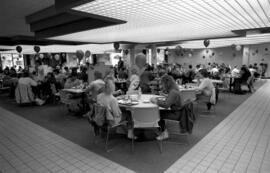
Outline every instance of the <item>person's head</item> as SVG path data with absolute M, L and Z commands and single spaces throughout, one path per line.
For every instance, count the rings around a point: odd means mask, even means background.
M 134 67 L 131 71 L 131 74 L 137 74 L 137 71 Z
M 102 73 L 98 71 L 96 71 L 95 70 L 94 75 L 95 80 L 100 79 L 102 79 Z
M 164 90 L 168 92 L 172 90 L 173 89 L 177 89 L 178 91 L 178 87 L 175 81 L 172 76 L 166 74 L 161 77 L 161 81 L 160 82 L 163 89 Z
M 192 65 L 189 65 L 189 69 L 192 69 Z
M 253 67 L 250 63 L 249 68 L 253 68 Z
M 199 73 L 203 78 L 207 78 L 209 75 L 208 71 L 205 69 L 201 69 L 200 71 L 199 69 Z
M 107 79 L 106 81 L 105 79 L 105 84 L 104 93 L 109 95 L 113 93 L 115 90 L 115 85 L 113 80 L 109 79 Z

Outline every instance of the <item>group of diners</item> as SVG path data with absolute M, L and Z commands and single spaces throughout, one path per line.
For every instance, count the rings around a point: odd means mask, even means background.
M 93 71 L 95 80 L 88 82 L 88 73 L 91 68 L 87 67 L 82 67 L 78 70 L 77 68 L 70 69 L 65 67 L 61 70 L 58 66 L 54 69 L 43 64 L 40 64 L 37 69 L 31 72 L 27 69 L 21 70 L 19 77 L 9 77 L 18 79 L 16 80 L 14 90 L 16 101 L 21 104 L 22 103 L 33 102 L 41 105 L 49 101 L 51 96 L 63 89 L 80 88 L 85 92 L 84 98 L 85 102 L 74 102 L 74 105 L 69 106 L 69 109 L 77 110 L 81 108 L 82 104 L 86 104 L 87 110 L 91 109 L 91 104 L 96 103 L 103 105 L 109 110 L 110 114 L 108 120 L 112 123 L 118 123 L 123 120 L 129 121 L 127 133 L 128 138 L 136 138 L 133 133 L 132 128 L 132 118 L 130 112 L 120 109 L 116 96 L 125 94 L 129 95 L 136 94 L 162 94 L 166 96 L 166 100 L 159 100 L 152 97 L 151 102 L 163 108 L 160 112 L 160 119 L 159 123 L 161 132 L 157 139 L 162 140 L 169 137 L 164 120 L 165 119 L 179 120 L 181 115 L 178 111 L 184 104 L 182 101 L 182 93 L 180 92 L 179 85 L 190 83 L 196 78 L 198 82 L 197 93 L 197 98 L 206 100 L 207 109 L 210 110 L 213 103 L 211 99 L 216 97 L 215 87 L 211 79 L 225 79 L 227 75 L 234 77 L 234 83 L 239 82 L 244 83 L 259 72 L 255 65 L 248 68 L 243 65 L 239 71 L 236 65 L 233 69 L 228 65 L 222 64 L 220 65 L 216 63 L 206 65 L 197 65 L 195 69 L 191 64 L 186 67 L 178 64 L 170 65 L 165 64 L 156 66 L 147 64 L 143 70 L 139 72 L 135 67 L 129 71 L 120 60 L 117 66 L 114 67 L 104 75 L 99 71 Z M 115 85 L 119 79 L 126 81 L 127 88 L 116 87 Z M 249 89 L 251 92 L 254 88 L 250 83 Z M 71 100 L 77 97 L 70 97 Z M 9 75 L 5 74 L 4 77 Z

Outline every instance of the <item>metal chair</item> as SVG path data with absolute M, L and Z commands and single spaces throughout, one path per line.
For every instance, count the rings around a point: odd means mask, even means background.
M 111 130 L 112 130 L 120 126 L 123 126 L 127 124 L 127 121 L 122 121 L 116 124 L 113 123 L 115 122 L 108 121 L 106 118 L 108 112 L 106 111 L 110 111 L 104 106 L 96 103 L 94 103 L 92 108 L 91 113 L 88 114 L 87 117 L 88 122 L 92 125 L 94 132 L 95 138 L 94 143 L 96 143 L 96 137 L 101 135 L 101 130 L 106 131 L 105 148 L 106 151 L 109 152 L 113 150 L 111 149 L 109 149 L 109 137 Z
M 170 136 L 169 140 L 165 141 L 169 143 L 180 144 L 188 145 L 189 144 L 188 139 L 189 134 L 192 133 L 193 125 L 193 124 L 188 127 L 187 123 L 186 126 L 181 125 L 181 121 L 180 119 L 178 120 L 165 119 L 165 121 L 166 127 Z M 194 122 L 196 118 L 194 112 L 193 107 L 193 103 L 191 100 L 187 100 L 183 106 L 178 110 L 181 115 L 182 116 L 186 116 L 185 119 L 190 118 L 189 121 L 190 121 Z M 172 137 L 173 136 L 184 136 L 186 141 L 187 142 L 175 142 L 171 141 Z M 181 129 L 184 128 L 186 129 Z
M 158 129 L 159 127 L 158 123 L 160 119 L 159 109 L 158 107 L 142 108 L 137 108 L 135 107 L 131 109 L 132 116 L 134 124 L 133 126 L 133 130 L 136 129 Z M 162 141 L 159 141 L 159 147 L 161 153 L 162 151 Z M 132 137 L 132 153 L 134 150 L 134 140 Z

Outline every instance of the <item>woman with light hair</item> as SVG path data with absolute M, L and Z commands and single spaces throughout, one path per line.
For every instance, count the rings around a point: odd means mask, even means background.
M 119 107 L 117 99 L 113 96 L 113 92 L 115 91 L 115 85 L 113 80 L 109 79 L 108 78 L 105 82 L 105 86 L 104 91 L 97 96 L 97 103 L 98 103 L 106 107 L 109 113 L 107 115 L 106 119 L 112 124 L 117 124 L 123 120 L 127 120 L 129 122 L 128 125 L 128 138 L 132 138 L 134 137 L 132 129 L 132 123 L 131 125 L 132 120 L 130 115 L 122 114 L 122 113 Z

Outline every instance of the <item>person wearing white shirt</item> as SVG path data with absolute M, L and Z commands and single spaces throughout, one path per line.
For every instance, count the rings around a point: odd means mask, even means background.
M 234 68 L 231 72 L 232 77 L 238 77 L 240 73 L 240 70 L 236 67 L 238 66 L 234 66 Z

